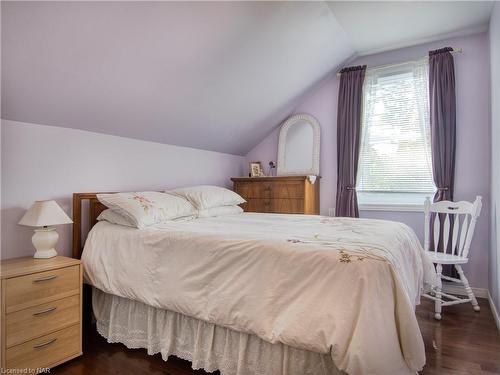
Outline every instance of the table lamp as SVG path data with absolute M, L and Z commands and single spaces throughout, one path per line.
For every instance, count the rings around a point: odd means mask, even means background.
M 56 230 L 53 226 L 63 224 L 70 224 L 72 221 L 54 200 L 47 200 L 45 201 L 36 201 L 28 210 L 19 222 L 20 225 L 36 227 L 35 232 L 32 238 L 32 242 L 36 250 L 33 258 L 51 258 L 57 255 L 55 248 L 59 236 Z

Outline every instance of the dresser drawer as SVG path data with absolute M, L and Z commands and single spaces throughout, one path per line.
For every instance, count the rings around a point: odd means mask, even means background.
M 245 212 L 257 212 L 268 213 L 272 212 L 271 209 L 271 199 L 249 198 L 248 198 L 246 203 L 242 204 L 242 207 Z
M 6 345 L 8 348 L 26 341 L 60 329 L 78 323 L 80 318 L 80 295 L 74 295 L 62 299 L 39 305 L 7 314 L 6 321 Z
M 80 279 L 79 266 L 73 266 L 12 278 L 6 280 L 6 312 L 9 313 L 23 309 L 28 307 L 55 300 L 75 294 L 79 294 Z
M 260 198 L 271 198 L 272 192 L 272 182 L 259 182 L 249 182 L 237 183 L 235 186 L 235 191 L 245 199 Z
M 246 199 L 260 198 L 263 199 L 272 198 L 295 199 L 302 199 L 304 196 L 304 183 L 300 181 L 276 182 L 271 181 L 267 182 L 261 182 L 258 181 L 254 182 L 237 183 L 234 190 Z
M 271 198 L 286 199 L 300 199 L 304 198 L 304 182 L 300 181 L 288 181 L 286 182 L 273 182 L 271 185 Z
M 243 209 L 247 212 L 277 213 L 300 214 L 304 212 L 304 200 L 300 199 L 259 199 L 247 199 L 246 203 L 242 205 Z
M 276 213 L 291 214 L 300 214 L 304 213 L 304 201 L 301 199 L 271 199 L 271 207 L 270 212 Z
M 54 365 L 63 360 L 71 356 L 80 354 L 81 350 L 80 343 L 80 325 L 78 324 L 61 330 L 24 343 L 7 349 L 6 352 L 6 367 L 10 369 L 17 369 L 48 367 Z

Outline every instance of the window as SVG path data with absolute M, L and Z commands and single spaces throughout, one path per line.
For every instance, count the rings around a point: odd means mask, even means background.
M 425 197 L 433 194 L 435 190 L 432 174 L 429 115 L 428 72 L 428 60 L 423 60 L 391 67 L 374 69 L 367 71 L 363 89 L 363 103 L 360 152 L 357 181 L 358 199 L 361 209 L 378 208 L 382 209 L 391 206 L 410 209 L 422 206 Z

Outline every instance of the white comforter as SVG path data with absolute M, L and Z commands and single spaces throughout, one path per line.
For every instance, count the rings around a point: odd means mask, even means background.
M 139 230 L 103 222 L 96 224 L 88 236 L 82 258 L 87 282 L 106 292 L 128 298 L 239 331 L 254 334 L 271 343 L 279 342 L 297 348 L 323 353 L 330 353 L 336 366 L 349 374 L 413 374 L 425 364 L 424 345 L 414 312 L 423 285 L 435 283 L 432 265 L 427 259 L 413 231 L 404 224 L 388 221 L 295 215 L 244 213 L 244 214 L 169 223 L 155 228 Z

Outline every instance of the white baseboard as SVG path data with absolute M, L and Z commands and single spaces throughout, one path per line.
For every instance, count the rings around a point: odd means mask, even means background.
M 472 289 L 474 293 L 477 298 L 487 298 L 489 302 L 490 308 L 498 330 L 500 331 L 500 317 L 499 313 L 491 296 L 488 289 L 480 288 L 473 288 Z M 461 285 L 451 282 L 443 282 L 443 291 L 446 293 L 458 295 L 466 295 L 465 289 Z
M 499 313 L 491 296 L 488 290 L 488 298 L 491 310 L 495 321 L 498 329 L 500 332 L 500 318 Z
M 451 294 L 467 296 L 465 289 L 461 284 L 459 284 L 451 282 L 443 282 L 443 292 Z M 488 289 L 482 288 L 477 288 L 473 287 L 471 288 L 476 298 L 489 298 L 489 294 Z

